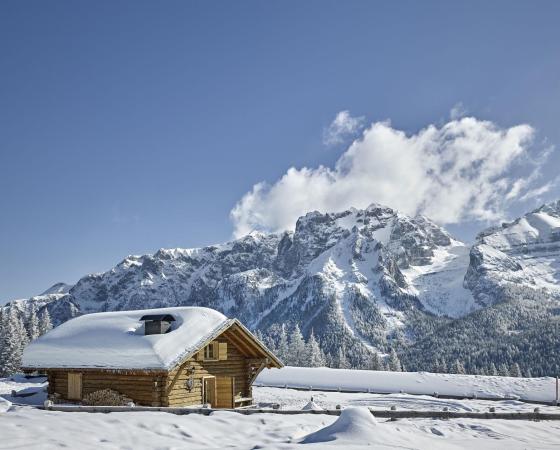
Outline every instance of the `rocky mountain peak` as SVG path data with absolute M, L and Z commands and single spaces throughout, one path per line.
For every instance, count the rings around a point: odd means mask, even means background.
M 352 348 L 354 361 L 365 361 L 373 348 L 383 351 L 389 349 L 396 336 L 413 341 L 423 336 L 424 325 L 439 320 L 458 319 L 510 297 L 512 286 L 521 284 L 527 289 L 558 289 L 560 264 L 551 249 L 556 245 L 555 236 L 559 202 L 542 207 L 502 227 L 485 230 L 469 253 L 469 248 L 451 237 L 447 231 L 423 215 L 411 217 L 383 205 L 373 204 L 364 209 L 353 208 L 333 213 L 310 212 L 297 220 L 294 231 L 279 233 L 253 233 L 227 243 L 192 249 L 160 249 L 153 254 L 128 256 L 107 272 L 83 276 L 73 287 L 58 285 L 52 288 L 56 293 L 34 297 L 16 305 L 24 316 L 30 304 L 48 309 L 56 325 L 76 315 L 100 311 L 138 309 L 185 305 L 207 306 L 239 319 L 252 328 L 266 331 L 283 324 L 298 324 L 306 335 L 312 329 L 327 353 L 337 352 L 340 347 Z

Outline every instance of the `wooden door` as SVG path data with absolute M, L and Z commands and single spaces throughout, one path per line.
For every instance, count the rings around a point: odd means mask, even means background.
M 216 381 L 215 377 L 203 377 L 203 404 L 209 404 L 213 407 L 216 407 Z
M 217 393 L 216 404 L 216 408 L 234 408 L 234 377 L 218 376 L 216 379 L 216 389 Z
M 82 400 L 82 373 L 68 373 L 68 400 Z

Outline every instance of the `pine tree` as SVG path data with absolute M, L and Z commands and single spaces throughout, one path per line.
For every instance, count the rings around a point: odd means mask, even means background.
M 46 307 L 40 312 L 39 317 L 38 323 L 39 329 L 39 336 L 42 336 L 53 328 L 50 315 Z
M 458 374 L 465 374 L 465 368 L 463 364 L 457 359 L 454 364 L 453 367 L 453 373 Z
M 9 308 L 8 314 L 4 314 L 2 330 L 2 342 L 0 342 L 0 361 L 2 361 L 2 375 L 7 376 L 16 373 L 20 368 L 23 351 L 28 342 L 28 337 L 24 326 L 15 308 Z
M 509 375 L 512 377 L 522 377 L 521 371 L 520 367 L 518 363 L 512 363 L 509 369 Z
M 257 329 L 254 334 L 257 339 L 265 345 L 266 345 L 267 348 L 273 352 L 275 352 L 274 347 L 270 345 L 270 341 L 264 336 L 261 330 Z
M 283 324 L 281 328 L 278 341 L 277 354 L 280 359 L 284 364 L 288 365 L 292 363 L 289 353 L 288 344 L 288 340 L 285 325 Z
M 325 356 L 325 363 L 326 367 L 332 368 L 336 368 L 336 363 L 335 359 L 332 355 L 331 353 L 326 353 Z
M 370 370 L 378 371 L 382 370 L 382 365 L 381 360 L 377 352 L 373 351 L 368 361 L 367 369 Z
M 338 354 L 336 360 L 336 364 L 338 368 L 344 369 L 348 369 L 352 368 L 346 356 L 346 352 L 344 346 L 341 346 L 338 351 Z
M 325 366 L 325 357 L 316 339 L 312 329 L 310 336 L 306 345 L 305 359 L 309 367 L 321 367 Z
M 384 360 L 384 359 L 379 357 L 379 371 L 388 371 L 387 365 L 386 364 Z
M 440 363 L 439 359 L 436 359 L 432 367 L 431 371 L 434 373 L 439 373 L 441 367 L 441 363 Z
M 305 366 L 309 363 L 305 360 L 306 354 L 306 348 L 305 341 L 301 332 L 298 325 L 296 324 L 290 336 L 289 345 L 288 347 L 289 351 L 289 355 L 291 359 L 291 364 L 295 366 Z
M 435 373 L 447 373 L 447 366 L 445 362 L 445 360 L 436 359 L 432 371 Z
M 490 365 L 489 372 L 488 370 L 488 375 L 495 376 L 499 375 L 498 374 L 498 371 L 493 361 Z
M 402 370 L 402 366 L 399 358 L 395 350 L 391 349 L 388 360 L 388 364 L 387 364 L 390 371 L 401 372 Z
M 506 364 L 501 364 L 498 369 L 498 374 L 499 376 L 508 377 L 509 375 L 509 370 Z
M 33 304 L 31 308 L 30 314 L 27 325 L 27 329 L 29 340 L 32 341 L 40 336 L 40 331 L 38 319 L 36 306 Z

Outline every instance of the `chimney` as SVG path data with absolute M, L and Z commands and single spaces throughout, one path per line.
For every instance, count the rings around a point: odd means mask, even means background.
M 155 314 L 151 315 L 145 315 L 139 319 L 140 321 L 144 321 L 145 335 L 164 334 L 171 330 L 171 322 L 175 321 L 174 317 L 169 314 Z

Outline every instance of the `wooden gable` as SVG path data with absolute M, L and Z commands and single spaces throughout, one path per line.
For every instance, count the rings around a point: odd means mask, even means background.
M 283 363 L 261 342 L 244 326 L 237 319 L 233 319 L 230 323 L 228 327 L 219 331 L 216 335 L 210 337 L 200 345 L 196 352 L 186 355 L 175 367 L 183 365 L 184 362 L 192 358 L 198 361 L 218 361 L 227 359 L 228 349 L 228 342 L 219 342 L 219 337 L 222 336 L 228 341 L 235 346 L 246 359 L 253 360 L 265 360 L 263 367 L 273 368 L 271 367 L 279 368 L 283 367 Z

